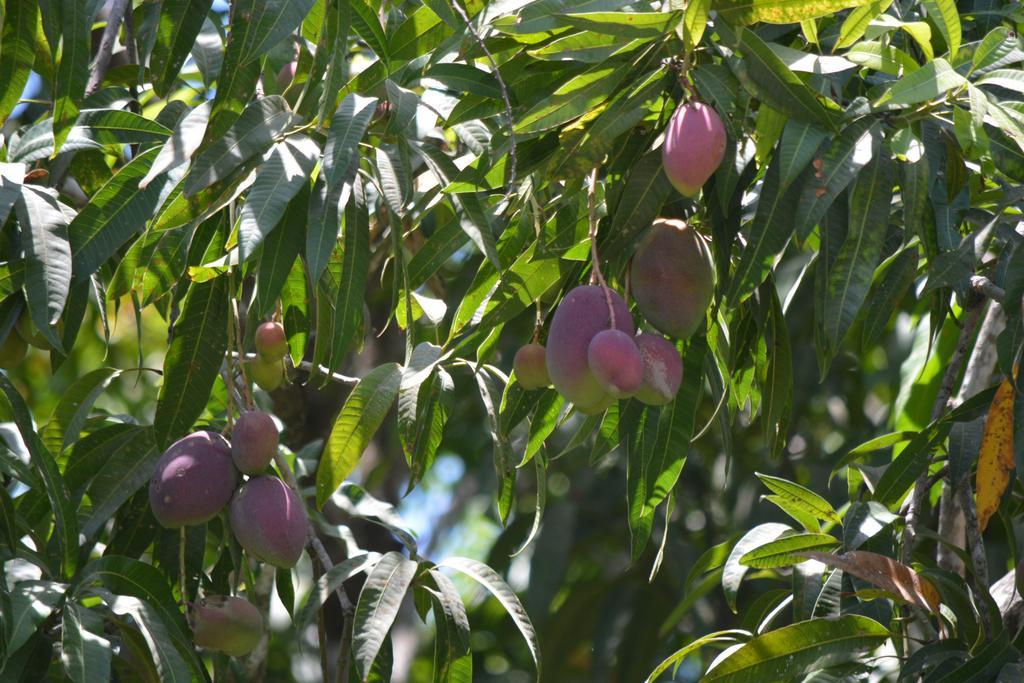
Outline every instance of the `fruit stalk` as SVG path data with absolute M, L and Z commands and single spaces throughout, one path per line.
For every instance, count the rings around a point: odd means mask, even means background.
M 588 196 L 589 233 L 591 251 L 592 270 L 591 277 L 591 282 L 597 282 L 603 291 L 608 308 L 611 329 L 617 329 L 615 312 L 609 289 L 600 268 L 599 257 L 597 246 L 597 233 L 598 225 L 596 205 L 596 184 L 599 167 L 595 166 L 589 177 Z

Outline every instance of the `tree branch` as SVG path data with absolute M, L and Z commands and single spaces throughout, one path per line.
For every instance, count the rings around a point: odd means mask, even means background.
M 130 0 L 113 0 L 99 47 L 85 91 L 86 98 L 97 91 L 102 83 L 107 71 L 119 29 L 125 15 Z
M 311 362 L 307 361 L 301 361 L 292 367 L 303 370 L 312 374 L 317 374 L 326 377 L 331 381 L 341 384 L 350 385 L 354 385 L 358 384 L 361 378 L 333 372 L 325 366 L 321 365 L 315 365 Z M 251 360 L 256 358 L 258 354 L 252 353 L 248 353 L 242 354 L 232 351 L 231 354 L 244 360 Z
M 966 478 L 957 487 L 957 496 L 966 518 L 966 528 L 973 568 L 974 589 L 979 596 L 984 595 L 989 592 L 987 559 L 977 513 L 976 504 L 969 484 Z M 979 607 L 978 611 L 987 638 L 991 636 L 991 625 L 988 618 L 988 611 L 979 599 Z
M 972 290 L 977 292 L 999 303 L 1003 303 L 1005 299 L 1005 290 L 999 287 L 986 277 L 978 275 L 973 275 L 970 279 Z

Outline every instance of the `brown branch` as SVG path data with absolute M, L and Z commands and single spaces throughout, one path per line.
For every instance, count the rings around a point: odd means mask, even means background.
M 978 595 L 979 607 L 978 611 L 987 638 L 991 636 L 991 626 L 988 616 L 988 611 L 980 598 L 988 592 L 988 570 L 983 538 L 981 534 L 976 505 L 969 483 L 965 479 L 957 485 L 957 494 L 966 519 L 966 528 L 973 568 L 972 576 L 975 590 Z
M 989 298 L 1000 303 L 1004 303 L 1006 293 L 1004 289 L 996 285 L 986 277 L 978 275 L 974 275 L 970 279 L 972 290 Z
M 113 0 L 101 40 L 85 91 L 85 96 L 87 97 L 97 91 L 102 83 L 107 71 L 119 29 L 125 15 L 130 0 Z
M 330 371 L 330 369 L 322 365 L 315 365 L 311 362 L 307 361 L 302 361 L 294 365 L 295 368 L 303 370 L 310 373 L 315 373 L 325 377 L 331 381 L 336 383 L 348 385 L 354 385 L 359 383 L 360 378 Z M 242 354 L 232 351 L 231 354 L 244 360 L 252 360 L 258 356 L 254 353 L 248 353 Z

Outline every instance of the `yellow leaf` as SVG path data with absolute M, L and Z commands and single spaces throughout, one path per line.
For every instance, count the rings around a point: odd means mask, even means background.
M 1008 378 L 999 386 L 989 410 L 979 453 L 976 480 L 976 497 L 980 530 L 984 531 L 988 522 L 998 509 L 1002 497 L 1011 480 L 1015 468 L 1013 422 L 1014 391 L 1012 384 Z

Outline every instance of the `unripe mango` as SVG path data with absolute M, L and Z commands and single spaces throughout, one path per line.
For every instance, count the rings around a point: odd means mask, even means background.
M 681 105 L 675 110 L 668 124 L 662 149 L 663 168 L 669 180 L 680 193 L 688 197 L 696 196 L 704 184 L 718 168 L 724 156 L 727 141 L 725 128 L 721 119 L 712 107 L 700 102 L 689 102 Z
M 601 386 L 591 371 L 588 360 L 588 346 L 597 333 L 612 328 L 608 306 L 603 289 L 595 285 L 587 285 L 574 288 L 563 298 L 553 316 L 546 347 L 546 365 L 553 385 L 565 398 L 574 403 L 579 411 L 588 414 L 595 414 L 607 408 L 615 400 Z M 609 292 L 615 316 L 615 327 L 631 337 L 634 332 L 633 322 L 628 308 L 620 296 L 614 292 Z
M 261 476 L 251 479 L 239 488 L 229 508 L 229 522 L 234 535 L 244 549 L 255 558 L 279 567 L 288 568 L 296 564 L 306 543 L 308 520 L 303 503 L 295 492 L 282 481 L 275 476 Z
M 648 405 L 659 406 L 667 404 L 674 400 L 682 381 L 683 367 L 679 352 L 672 343 L 660 336 L 644 332 L 637 336 L 634 340 L 643 359 L 644 374 L 642 386 L 635 396 L 640 401 Z
M 284 368 L 283 363 L 280 359 L 276 360 L 267 360 L 260 356 L 258 356 L 249 362 L 249 369 L 254 382 L 262 389 L 269 392 L 277 388 L 281 385 L 284 378 Z
M 546 362 L 546 350 L 543 345 L 536 343 L 530 343 L 521 347 L 515 354 L 513 365 L 518 384 L 524 389 L 530 391 L 546 387 L 551 384 Z
M 590 370 L 606 393 L 616 399 L 628 397 L 637 392 L 643 384 L 644 372 L 643 360 L 638 347 L 631 336 L 617 329 L 608 329 L 595 334 L 588 347 L 588 362 Z
M 229 502 L 236 485 L 238 476 L 232 461 L 229 443 L 220 435 L 206 430 L 186 436 L 172 444 L 158 460 L 149 487 L 150 504 L 155 518 L 164 527 L 171 528 L 204 523 L 217 515 Z
M 250 411 L 242 414 L 236 422 L 231 435 L 231 453 L 236 468 L 243 473 L 252 475 L 262 473 L 272 460 L 277 452 L 279 443 L 279 435 L 277 427 L 272 417 L 263 411 Z
M 715 272 L 709 247 L 701 235 L 681 221 L 672 219 L 657 219 L 639 244 L 632 261 L 631 276 L 632 290 L 638 309 L 655 328 L 671 337 L 686 339 L 703 324 L 715 288 Z
M 263 322 L 257 329 L 254 336 L 256 350 L 261 357 L 267 360 L 281 360 L 288 353 L 289 347 L 284 327 L 280 322 Z
M 263 632 L 263 617 L 253 604 L 242 598 L 231 596 L 206 596 L 192 608 L 191 617 L 195 645 L 202 648 L 222 652 L 231 656 L 244 656 L 251 652 L 259 642 Z
M 12 328 L 2 344 L 0 344 L 0 368 L 13 369 L 23 361 L 27 353 L 28 345 L 16 330 Z

